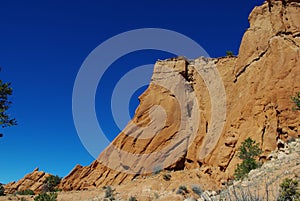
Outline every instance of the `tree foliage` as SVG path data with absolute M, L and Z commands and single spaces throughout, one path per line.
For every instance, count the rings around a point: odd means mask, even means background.
M 3 128 L 15 125 L 17 125 L 16 119 L 11 117 L 11 115 L 7 112 L 10 107 L 12 103 L 9 99 L 9 96 L 11 96 L 13 91 L 13 90 L 11 87 L 11 83 L 6 83 L 1 80 L 0 81 L 0 125 Z M 0 137 L 4 136 L 2 135 L 4 134 L 0 134 Z
M 252 169 L 256 169 L 259 166 L 255 159 L 255 157 L 256 157 L 262 153 L 262 151 L 259 147 L 259 144 L 257 143 L 249 137 L 249 138 L 246 139 L 239 148 L 238 153 L 238 157 L 243 160 L 241 164 L 238 164 L 236 170 L 235 168 L 235 173 L 234 175 L 236 180 L 244 178 Z
M 293 103 L 294 101 L 295 107 L 292 109 L 299 110 L 300 110 L 300 92 L 297 92 L 295 96 L 290 98 L 292 99 Z

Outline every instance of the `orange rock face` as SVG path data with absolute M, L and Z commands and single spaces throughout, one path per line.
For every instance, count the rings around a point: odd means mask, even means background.
M 35 192 L 36 193 L 38 193 L 42 191 L 43 183 L 45 180 L 50 174 L 40 171 L 39 171 L 37 167 L 33 172 L 28 174 L 22 179 L 16 182 L 12 182 L 5 185 L 5 193 L 10 194 L 15 193 L 13 192 L 21 191 L 29 189 Z
M 140 98 L 140 104 L 133 119 L 105 151 L 99 156 L 98 160 L 89 166 L 85 167 L 78 166 L 62 181 L 61 186 L 64 190 L 74 190 L 92 188 L 107 185 L 123 183 L 133 179 L 139 174 L 148 173 L 157 168 L 173 170 L 190 169 L 199 169 L 199 173 L 204 176 L 206 184 L 210 184 L 211 188 L 216 188 L 223 182 L 232 177 L 237 163 L 240 162 L 236 154 L 239 146 L 248 136 L 258 142 L 264 152 L 260 159 L 264 159 L 276 146 L 276 140 L 280 138 L 285 140 L 291 137 L 299 137 L 300 113 L 292 110 L 293 104 L 290 97 L 300 90 L 300 4 L 296 1 L 288 1 L 286 5 L 281 1 L 272 1 L 272 9 L 270 13 L 267 3 L 255 8 L 249 16 L 250 26 L 243 38 L 238 57 L 227 57 L 216 59 L 209 59 L 201 58 L 194 60 L 188 60 L 184 58 L 177 58 L 164 61 L 158 61 L 155 65 L 152 80 L 149 87 Z M 220 77 L 224 88 L 215 83 L 218 76 Z M 211 69 L 217 69 L 219 74 L 215 75 Z M 183 79 L 173 79 L 180 75 Z
M 188 60 L 182 57 L 156 62 L 153 75 L 149 88 L 140 96 L 140 105 L 136 111 L 134 118 L 118 136 L 91 165 L 84 167 L 77 165 L 62 181 L 59 187 L 65 190 L 82 190 L 123 183 L 132 180 L 141 174 L 147 174 L 160 169 L 174 170 L 191 169 L 198 169 L 201 181 L 206 184 L 206 188 L 217 188 L 233 176 L 234 170 L 240 161 L 236 154 L 239 146 L 249 136 L 261 145 L 263 153 L 259 159 L 264 160 L 271 151 L 275 149 L 277 139 L 287 140 L 292 137 L 299 137 L 300 123 L 300 111 L 292 111 L 293 104 L 290 97 L 300 90 L 300 1 L 271 1 L 272 5 L 271 12 L 267 2 L 253 10 L 249 17 L 250 27 L 243 37 L 238 56 L 213 59 L 199 58 L 195 60 Z M 10 184 L 10 189 L 16 189 L 25 182 L 24 178 L 22 182 Z

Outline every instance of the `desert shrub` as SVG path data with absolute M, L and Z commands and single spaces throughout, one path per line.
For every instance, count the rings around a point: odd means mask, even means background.
M 200 187 L 196 185 L 192 185 L 192 191 L 200 197 L 202 195 L 203 191 Z
M 181 185 L 180 187 L 179 185 L 178 191 L 177 189 L 176 194 L 186 195 L 184 194 L 188 193 L 187 187 L 183 185 Z
M 19 200 L 22 201 L 29 201 L 25 198 L 23 197 Z
M 105 197 L 104 195 L 105 200 L 107 200 L 111 201 L 115 200 L 114 195 L 114 191 L 111 186 L 106 186 L 102 188 L 105 190 Z
M 293 98 L 292 96 L 291 99 L 294 103 L 295 105 L 296 106 L 292 109 L 296 110 L 300 110 L 300 92 L 296 92 L 296 94 Z
M 159 166 L 155 166 L 153 169 L 153 173 L 154 175 L 159 174 L 162 170 L 163 169 Z
M 280 201 L 300 201 L 300 193 L 297 191 L 298 181 L 296 180 L 286 178 L 280 185 L 280 194 L 277 200 Z
M 55 176 L 53 175 L 51 175 L 47 177 L 44 182 L 43 191 L 46 192 L 54 192 L 59 190 L 56 188 L 59 183 L 60 183 L 61 179 L 62 178 L 57 175 Z
M 16 194 L 23 195 L 35 195 L 35 194 L 32 190 L 28 189 L 21 191 L 17 191 Z
M 168 173 L 167 173 L 163 175 L 163 179 L 167 181 L 169 181 L 171 179 L 171 175 Z
M 238 164 L 236 170 L 235 168 L 235 173 L 234 175 L 236 180 L 238 180 L 244 178 L 251 170 L 255 169 L 260 165 L 256 162 L 255 157 L 256 157 L 262 153 L 262 151 L 259 147 L 259 144 L 257 143 L 249 137 L 249 138 L 246 139 L 239 148 L 238 153 L 238 157 L 243 160 L 241 164 Z
M 158 199 L 159 198 L 159 194 L 155 192 L 154 195 L 155 199 Z
M 5 194 L 5 192 L 4 194 L 5 190 L 2 184 L 0 182 L 0 196 L 6 195 Z
M 227 52 L 226 50 L 226 56 L 233 56 L 235 54 L 233 52 L 228 50 Z
M 34 198 L 34 201 L 56 201 L 57 197 L 57 193 L 53 192 L 49 192 L 51 193 L 44 193 L 40 194 Z
M 128 200 L 129 201 L 137 201 L 136 197 L 132 196 L 130 196 Z

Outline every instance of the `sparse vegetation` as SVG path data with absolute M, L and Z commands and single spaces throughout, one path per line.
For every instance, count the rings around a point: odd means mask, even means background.
M 102 188 L 105 190 L 105 197 L 104 195 L 105 200 L 110 201 L 111 201 L 115 200 L 114 195 L 114 191 L 111 186 L 106 186 Z
M 130 196 L 128 200 L 129 201 L 137 201 L 136 197 L 132 196 Z
M 192 185 L 192 191 L 200 197 L 203 192 L 203 191 L 200 187 L 196 185 Z
M 32 190 L 28 189 L 21 191 L 17 191 L 16 194 L 23 195 L 35 195 L 35 194 Z
M 280 185 L 280 194 L 277 200 L 280 201 L 300 201 L 300 194 L 297 190 L 298 182 L 297 180 L 293 179 L 286 178 Z
M 56 188 L 59 183 L 60 183 L 61 179 L 62 178 L 57 175 L 55 176 L 53 175 L 51 175 L 47 177 L 44 182 L 43 191 L 46 192 L 54 192 L 60 190 Z
M 188 193 L 187 187 L 183 185 L 181 185 L 180 187 L 179 185 L 178 191 L 177 189 L 176 194 L 186 195 L 184 194 Z
M 162 170 L 163 169 L 159 166 L 155 166 L 153 169 L 153 173 L 154 175 L 159 174 Z
M 234 55 L 233 51 L 231 51 L 227 50 L 226 52 L 226 56 L 234 56 Z
M 5 190 L 2 184 L 0 182 L 0 196 L 6 195 L 5 194 L 5 192 L 4 194 Z
M 293 98 L 292 96 L 291 99 L 294 103 L 295 105 L 296 106 L 292 108 L 295 110 L 300 110 L 300 92 L 296 92 L 296 94 Z
M 53 192 L 49 192 L 51 193 L 44 193 L 40 194 L 34 198 L 34 201 L 56 201 L 57 199 L 57 193 Z
M 168 173 L 167 173 L 163 175 L 163 179 L 166 181 L 169 181 L 171 179 L 171 175 Z
M 259 147 L 259 144 L 257 143 L 249 137 L 249 138 L 246 139 L 239 148 L 239 150 L 238 154 L 239 158 L 243 160 L 241 164 L 238 164 L 236 170 L 235 168 L 235 173 L 234 175 L 236 180 L 242 179 L 252 170 L 258 168 L 259 164 L 256 162 L 255 157 L 256 157 L 262 153 L 262 151 Z
M 154 195 L 155 199 L 158 199 L 159 198 L 159 194 L 155 192 Z

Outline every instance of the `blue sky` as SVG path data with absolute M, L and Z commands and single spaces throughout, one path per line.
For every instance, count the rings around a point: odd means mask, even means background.
M 72 92 L 75 79 L 82 63 L 92 50 L 109 38 L 126 31 L 142 28 L 160 28 L 173 30 L 189 37 L 201 45 L 208 53 L 212 57 L 224 56 L 227 49 L 237 54 L 240 42 L 244 32 L 249 27 L 248 20 L 248 15 L 255 5 L 261 5 L 263 0 L 239 1 L 201 1 L 197 0 L 175 1 L 166 0 L 162 1 L 155 0 L 147 1 L 123 1 L 119 0 L 101 1 L 60 1 L 56 0 L 34 1 L 28 0 L 0 1 L 0 65 L 2 69 L 0 73 L 0 79 L 11 82 L 14 89 L 14 93 L 12 98 L 13 104 L 10 111 L 20 124 L 14 127 L 3 129 L 4 137 L 0 139 L 1 164 L 0 169 L 0 182 L 5 183 L 19 179 L 37 167 L 44 171 L 62 176 L 66 176 L 76 164 L 89 165 L 94 159 L 83 146 L 78 136 L 73 122 L 72 109 Z M 101 88 L 97 91 L 96 100 L 97 115 L 101 113 L 98 121 L 109 134 L 107 138 L 112 139 L 118 134 L 119 130 L 114 123 L 110 110 L 110 103 L 111 91 L 119 76 L 135 66 L 167 58 L 173 55 L 164 52 L 156 51 L 143 51 L 130 54 L 114 63 L 101 82 L 106 89 Z M 133 95 L 130 107 L 131 115 L 138 103 L 137 97 L 144 88 Z

